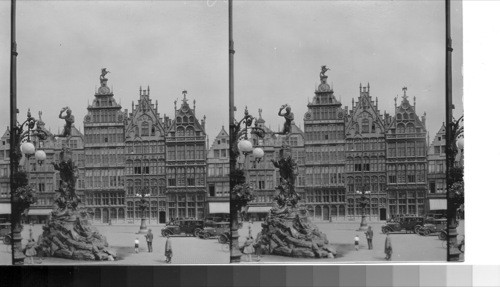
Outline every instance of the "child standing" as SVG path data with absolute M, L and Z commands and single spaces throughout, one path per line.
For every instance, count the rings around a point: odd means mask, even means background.
M 139 251 L 139 240 L 137 237 L 135 240 L 135 253 L 138 253 Z
M 30 238 L 26 246 L 25 254 L 30 260 L 32 265 L 33 263 L 34 265 L 33 257 L 36 256 L 37 252 L 36 251 L 36 244 L 34 240 L 34 239 Z
M 354 242 L 356 251 L 360 250 L 359 249 L 359 238 L 357 234 L 354 239 Z

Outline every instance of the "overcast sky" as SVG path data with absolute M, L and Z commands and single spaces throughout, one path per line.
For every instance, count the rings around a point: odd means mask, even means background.
M 379 109 L 394 115 L 394 98 L 399 95 L 398 106 L 401 100 L 403 86 L 407 86 L 411 103 L 416 95 L 416 111 L 420 117 L 426 112 L 431 141 L 445 119 L 445 1 L 273 1 L 235 1 L 234 9 L 235 68 L 235 92 L 239 118 L 247 104 L 251 114 L 258 115 L 258 107 L 263 109 L 263 117 L 271 128 L 276 130 L 278 125 L 282 126 L 284 120 L 277 116 L 278 107 L 286 103 L 291 104 L 297 124 L 303 128 L 303 117 L 307 109 L 308 99 L 312 100 L 315 88 L 320 82 L 319 75 L 321 65 L 327 65 L 331 70 L 327 72 L 329 85 L 333 82 L 334 94 L 343 105 L 352 108 L 352 98 L 358 99 L 360 85 L 370 83 L 372 98 L 378 97 Z M 462 95 L 462 11 L 460 2 L 451 0 L 453 27 L 453 91 L 456 116 L 463 114 Z
M 100 68 L 106 67 L 110 71 L 108 84 L 113 87 L 116 99 L 130 111 L 132 101 L 137 101 L 139 86 L 150 86 L 152 100 L 158 100 L 160 113 L 173 117 L 174 100 L 182 97 L 181 91 L 187 89 L 190 102 L 196 98 L 197 117 L 207 116 L 207 129 L 211 142 L 223 124 L 227 127 L 228 69 L 228 32 L 227 1 L 113 1 L 109 2 L 63 1 L 18 1 L 17 14 L 18 70 L 18 94 L 19 120 L 24 119 L 28 106 L 34 113 L 43 110 L 43 119 L 54 132 L 64 124 L 56 117 L 61 107 L 70 106 L 76 116 L 76 128 L 82 128 L 87 105 L 93 99 L 95 87 L 99 85 Z M 258 115 L 257 108 L 263 108 L 263 116 L 273 130 L 283 122 L 276 114 L 279 106 L 285 103 L 291 104 L 298 125 L 302 126 L 308 99 L 312 99 L 321 65 L 327 65 L 331 70 L 327 72 L 337 98 L 351 108 L 351 99 L 359 96 L 359 83 L 370 84 L 372 97 L 378 97 L 380 110 L 394 114 L 394 97 L 402 94 L 401 88 L 407 85 L 410 98 L 417 97 L 417 115 L 427 112 L 428 129 L 432 138 L 444 120 L 445 65 L 444 42 L 445 37 L 444 1 L 245 1 L 234 1 L 235 76 L 235 95 L 238 119 L 247 104 L 252 114 Z M 0 107 L 0 122 L 2 126 L 8 125 L 10 14 L 10 1 L 0 1 L 0 91 L 3 103 Z M 455 115 L 462 115 L 462 47 L 461 4 L 452 0 L 453 40 L 453 84 Z
M 106 67 L 111 73 L 107 75 L 108 85 L 113 87 L 116 100 L 121 102 L 122 107 L 131 111 L 131 102 L 139 100 L 139 86 L 150 86 L 152 101 L 158 100 L 159 112 L 172 118 L 174 114 L 174 100 L 182 98 L 182 91 L 187 89 L 190 106 L 196 99 L 196 112 L 198 119 L 207 116 L 207 130 L 211 142 L 224 124 L 227 130 L 228 114 L 228 24 L 227 3 L 221 2 L 211 6 L 205 1 L 114 1 L 110 2 L 64 1 L 18 1 L 17 10 L 18 76 L 18 105 L 20 112 L 18 120 L 24 119 L 29 106 L 36 116 L 39 109 L 43 111 L 43 119 L 53 132 L 63 127 L 64 122 L 57 118 L 60 109 L 68 105 L 76 116 L 75 127 L 83 129 L 83 119 L 87 112 L 87 103 L 92 102 L 102 68 Z M 9 123 L 8 108 L 9 83 L 10 1 L 0 1 L 0 92 L 2 96 L 2 104 L 0 108 L 0 121 L 3 132 Z

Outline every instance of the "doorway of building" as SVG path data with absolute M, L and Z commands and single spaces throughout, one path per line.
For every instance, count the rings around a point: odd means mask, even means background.
M 324 206 L 323 209 L 323 220 L 325 221 L 329 221 L 330 219 L 330 211 L 328 206 Z
M 380 208 L 379 213 L 379 217 L 381 221 L 385 221 L 387 219 L 386 208 Z
M 164 211 L 160 211 L 159 214 L 159 223 L 165 223 L 166 221 L 166 212 Z
M 108 209 L 104 209 L 103 212 L 103 223 L 108 223 L 109 221 L 109 211 Z

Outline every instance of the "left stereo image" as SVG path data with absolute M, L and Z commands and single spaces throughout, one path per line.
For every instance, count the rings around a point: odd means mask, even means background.
M 95 2 L 75 2 L 67 3 L 56 1 L 28 2 L 14 1 L 0 2 L 0 15 L 4 15 L 0 29 L 1 55 L 0 85 L 2 104 L 0 108 L 0 238 L 0 265 L 149 265 L 226 264 L 230 262 L 229 173 L 229 129 L 227 108 L 228 82 L 228 2 L 208 3 L 204 1 L 143 2 L 139 1 Z

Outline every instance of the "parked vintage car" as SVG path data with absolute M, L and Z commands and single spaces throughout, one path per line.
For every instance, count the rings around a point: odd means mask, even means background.
M 12 242 L 11 233 L 11 223 L 0 223 L 0 238 L 2 238 L 4 244 L 8 245 Z
M 383 225 L 381 229 L 383 233 L 400 232 L 404 231 L 406 233 L 411 232 L 418 233 L 418 231 L 425 223 L 425 218 L 422 216 L 417 216 L 411 215 L 409 216 L 399 216 L 388 221 L 387 224 Z
M 225 243 L 229 240 L 230 236 L 229 237 L 230 227 L 229 229 L 230 223 L 228 222 L 218 222 L 213 224 L 213 226 L 207 226 L 198 232 L 198 237 L 203 239 L 214 238 L 216 237 L 220 243 Z
M 198 231 L 203 229 L 204 225 L 204 221 L 195 219 L 182 219 L 171 222 L 167 223 L 167 225 L 161 229 L 162 236 L 166 236 L 168 234 L 171 236 L 176 235 L 193 236 L 197 236 Z
M 418 232 L 419 234 L 424 236 L 433 235 L 438 235 L 439 239 L 444 240 L 447 238 L 447 221 L 446 217 L 441 219 L 428 219 L 422 228 L 420 228 Z

